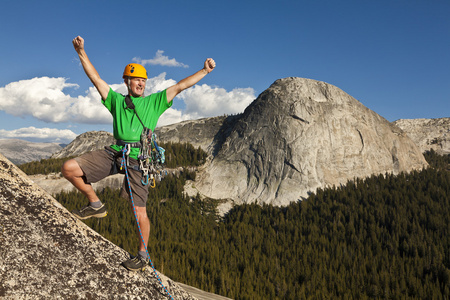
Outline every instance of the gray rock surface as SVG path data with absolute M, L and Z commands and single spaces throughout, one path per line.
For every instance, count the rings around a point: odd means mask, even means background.
M 441 155 L 450 154 L 450 118 L 439 118 L 437 119 L 401 119 L 394 122 L 394 124 L 401 128 L 419 147 L 423 153 L 432 149 Z
M 40 174 L 34 175 L 29 175 L 29 179 L 31 180 L 45 190 L 48 194 L 54 195 L 63 191 L 68 192 L 76 190 L 74 186 L 59 173 L 51 173 L 53 174 L 44 175 Z M 102 190 L 107 187 L 114 189 L 121 188 L 123 182 L 124 174 L 115 174 L 99 181 L 99 182 L 91 184 L 95 190 Z
M 199 193 L 205 196 L 218 199 L 231 199 L 236 203 L 269 203 L 275 205 L 285 205 L 298 200 L 319 188 L 335 185 L 344 184 L 349 180 L 387 172 L 396 174 L 422 168 L 427 165 L 420 150 L 403 131 L 363 105 L 358 101 L 335 86 L 323 82 L 301 78 L 284 78 L 276 81 L 254 101 L 236 121 L 231 129 L 224 135 L 223 144 L 217 146 L 218 150 L 217 155 L 204 166 L 197 176 L 195 187 Z
M 128 253 L 113 244 L 75 218 L 53 198 L 34 183 L 21 171 L 2 155 L 0 156 L 0 299 L 169 299 L 162 289 L 151 267 L 144 272 L 129 272 L 119 264 L 129 257 Z M 175 299 L 195 299 L 170 279 L 159 273 L 165 285 Z
M 233 117 L 218 116 L 220 117 L 203 118 L 203 119 L 185 121 L 178 123 L 161 127 L 155 129 L 158 139 L 164 142 L 183 143 L 191 143 L 195 148 L 199 147 L 209 154 L 213 154 L 217 140 L 220 137 L 221 129 L 231 126 L 230 121 Z
M 180 286 L 185 290 L 192 295 L 193 295 L 199 300 L 231 300 L 231 298 L 226 297 L 218 295 L 203 291 L 194 287 L 186 285 L 182 283 L 176 283 Z

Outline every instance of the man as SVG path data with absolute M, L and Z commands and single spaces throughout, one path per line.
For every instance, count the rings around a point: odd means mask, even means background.
M 141 146 L 140 139 L 144 125 L 153 131 L 159 118 L 164 111 L 172 105 L 172 100 L 182 91 L 194 85 L 215 68 L 215 61 L 210 58 L 206 59 L 204 66 L 201 70 L 161 92 L 144 97 L 144 93 L 147 77 L 147 73 L 144 67 L 138 64 L 130 64 L 126 66 L 123 77 L 128 90 L 128 102 L 125 96 L 113 91 L 106 82 L 102 80 L 87 55 L 84 48 L 84 39 L 79 36 L 73 39 L 73 44 L 85 72 L 99 93 L 103 104 L 111 113 L 113 117 L 113 126 L 114 136 L 118 143 L 102 150 L 91 152 L 65 162 L 62 168 L 62 175 L 85 195 L 90 202 L 87 206 L 72 212 L 78 219 L 86 219 L 92 217 L 102 218 L 107 215 L 106 207 L 100 200 L 90 184 L 100 180 L 114 173 L 120 166 L 123 147 L 129 145 L 127 161 L 129 165 L 128 169 L 130 184 L 129 187 L 125 178 L 120 195 L 130 200 L 130 189 L 136 213 L 145 246 L 141 239 L 137 256 L 122 263 L 127 269 L 135 271 L 144 269 L 148 260 L 145 248 L 148 242 L 150 230 L 150 224 L 146 210 L 146 202 L 148 194 L 148 186 L 141 183 L 142 173 L 139 167 L 138 156 Z M 128 105 L 131 98 L 133 106 Z

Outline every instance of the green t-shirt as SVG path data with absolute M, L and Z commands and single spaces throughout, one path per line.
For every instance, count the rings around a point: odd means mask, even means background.
M 113 134 L 115 139 L 132 143 L 139 142 L 143 127 L 133 109 L 126 109 L 125 96 L 110 89 L 107 98 L 101 102 L 109 110 L 113 117 Z M 136 110 L 145 126 L 153 131 L 157 124 L 159 118 L 172 104 L 172 100 L 169 104 L 167 101 L 166 90 L 160 92 L 149 95 L 150 96 L 136 98 L 131 96 L 133 102 Z M 132 148 L 129 156 L 132 158 L 137 159 L 139 152 L 139 148 Z M 113 145 L 111 147 L 116 150 L 121 151 L 123 146 Z

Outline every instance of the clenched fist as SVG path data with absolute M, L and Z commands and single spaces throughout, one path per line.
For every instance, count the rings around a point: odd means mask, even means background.
M 84 49 L 84 39 L 82 37 L 78 36 L 75 38 L 74 38 L 72 42 L 74 47 L 77 52 Z
M 207 58 L 204 64 L 204 69 L 208 72 L 206 73 L 210 73 L 216 66 L 216 63 L 215 62 L 212 58 L 208 58 L 208 60 Z

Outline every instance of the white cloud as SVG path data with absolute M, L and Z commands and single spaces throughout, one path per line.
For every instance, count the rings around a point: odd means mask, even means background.
M 193 86 L 189 89 L 182 92 L 172 101 L 178 101 L 181 99 L 186 105 L 185 109 L 182 111 L 170 108 L 161 116 L 158 122 L 158 126 L 162 126 L 172 124 L 183 121 L 216 116 L 242 113 L 245 109 L 255 98 L 255 91 L 251 88 L 236 88 L 229 92 L 222 88 L 212 87 L 205 84 Z
M 70 87 L 77 87 L 79 85 L 67 83 L 65 78 L 56 78 L 43 77 L 27 80 L 22 80 L 17 82 L 13 82 L 0 89 L 0 109 L 14 116 L 23 116 L 30 115 L 40 120 L 48 122 L 59 122 L 66 118 L 66 110 L 74 100 L 69 96 L 62 93 L 63 89 Z
M 186 108 L 184 114 L 191 116 L 191 118 L 205 117 L 209 117 L 227 114 L 234 114 L 243 112 L 246 107 L 255 99 L 255 91 L 251 88 L 236 88 L 229 92 L 222 88 L 214 87 L 204 84 L 202 85 L 197 85 L 189 89 L 182 92 L 179 96 L 186 104 Z
M 164 90 L 165 89 L 176 84 L 177 83 L 175 80 L 171 79 L 165 79 L 166 73 L 164 72 L 159 75 L 155 77 L 147 79 L 146 90 L 146 95 Z
M 150 59 L 142 59 L 138 57 L 133 58 L 132 61 L 133 61 L 140 64 L 145 66 L 145 65 L 149 64 L 150 65 L 158 65 L 172 67 L 181 67 L 188 68 L 189 66 L 184 64 L 180 62 L 177 62 L 175 58 L 170 59 L 166 56 L 163 55 L 164 51 L 159 49 L 156 53 L 154 58 Z
M 173 108 L 168 108 L 164 113 L 159 119 L 157 125 L 158 127 L 176 123 L 186 120 L 186 115 L 182 115 L 184 114 L 179 110 L 177 110 Z
M 4 87 L 0 87 L 0 110 L 14 116 L 21 117 L 31 116 L 38 120 L 50 123 L 107 124 L 112 125 L 112 118 L 108 110 L 103 107 L 100 96 L 94 87 L 90 87 L 85 94 L 73 97 L 63 91 L 68 88 L 78 88 L 77 84 L 69 83 L 66 78 L 56 78 L 42 77 L 10 83 Z M 255 98 L 255 91 L 251 88 L 236 88 L 228 92 L 224 89 L 203 84 L 194 86 L 184 91 L 173 100 L 184 102 L 185 108 L 181 110 L 171 108 L 164 113 L 158 122 L 158 126 L 171 124 L 186 120 L 229 114 L 241 113 Z M 174 79 L 166 79 L 166 72 L 147 80 L 145 95 L 163 90 L 177 83 Z M 11 137 L 21 137 L 25 132 L 44 133 L 49 129 L 39 129 L 30 127 L 11 131 L 1 131 L 3 135 Z M 121 83 L 110 85 L 113 90 L 123 94 L 127 93 L 126 85 Z M 58 137 L 61 132 L 51 133 Z M 74 133 L 70 131 L 69 135 Z
M 31 127 L 17 129 L 8 131 L 6 130 L 0 129 L 0 138 L 11 138 L 26 139 L 41 140 L 47 142 L 52 142 L 63 143 L 70 142 L 76 138 L 77 134 L 68 129 L 62 130 L 57 129 L 53 128 L 36 128 L 31 126 Z
M 70 106 L 66 107 L 66 119 L 59 122 L 65 121 L 78 123 L 89 124 L 112 124 L 112 117 L 108 110 L 102 104 L 100 95 L 94 87 L 90 87 L 87 92 L 87 96 L 79 96 L 72 102 Z
M 78 88 L 77 84 L 66 83 L 67 78 L 56 78 L 42 77 L 10 83 L 4 87 L 0 88 L 0 110 L 12 115 L 21 117 L 28 116 L 32 116 L 37 119 L 45 122 L 56 123 L 66 122 L 103 124 L 104 123 L 111 123 L 111 117 L 108 111 L 104 110 L 98 93 L 94 88 L 90 88 L 86 96 L 79 96 L 74 98 L 62 91 L 67 88 Z

